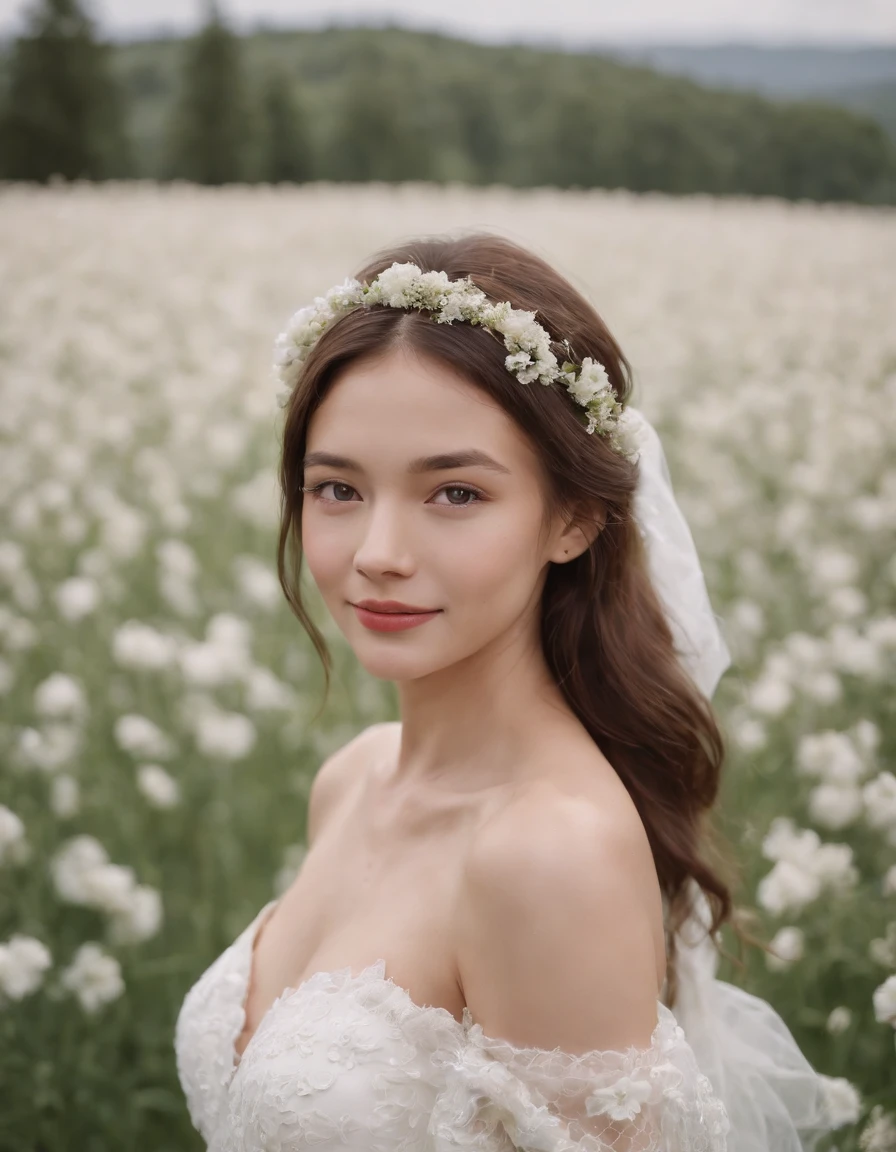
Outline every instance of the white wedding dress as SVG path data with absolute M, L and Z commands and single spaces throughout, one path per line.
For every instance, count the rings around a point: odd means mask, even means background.
M 648 1048 L 570 1054 L 558 1049 L 522 1048 L 486 1035 L 465 1008 L 460 1022 L 445 1008 L 421 1006 L 387 976 L 382 958 L 353 975 L 349 968 L 314 974 L 295 989 L 286 989 L 268 1009 L 238 1060 L 234 1045 L 243 1030 L 255 937 L 275 901 L 270 901 L 187 993 L 176 1022 L 175 1049 L 178 1072 L 192 1121 L 212 1152 L 296 1152 L 301 1149 L 367 1152 L 511 1152 L 515 1149 L 549 1152 L 804 1152 L 826 1130 L 823 1083 L 807 1062 L 783 1022 L 768 1003 L 714 977 L 716 953 L 707 936 L 680 944 L 681 1005 L 675 1014 L 658 999 L 658 1020 Z

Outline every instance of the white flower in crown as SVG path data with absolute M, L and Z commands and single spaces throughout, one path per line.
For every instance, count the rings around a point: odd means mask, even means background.
M 573 371 L 567 370 L 564 374 L 568 382 L 567 388 L 577 402 L 582 405 L 587 407 L 598 397 L 611 391 L 611 387 L 608 374 L 604 366 L 589 357 L 585 357 L 582 362 L 581 368 L 577 377 Z
M 382 306 L 430 311 L 438 324 L 463 321 L 489 328 L 502 336 L 508 353 L 504 366 L 522 383 L 562 381 L 573 398 L 586 412 L 586 433 L 605 435 L 615 451 L 630 457 L 637 449 L 636 424 L 623 428 L 624 409 L 615 396 L 605 365 L 587 356 L 579 366 L 568 360 L 560 366 L 552 350 L 552 337 L 537 320 L 534 312 L 513 308 L 508 301 L 493 302 L 467 278 L 452 281 L 443 270 L 424 272 L 412 263 L 394 262 L 366 286 L 351 278 L 295 313 L 275 341 L 274 372 L 283 387 L 278 398 L 285 406 L 300 376 L 302 365 L 319 337 L 338 316 L 357 307 Z

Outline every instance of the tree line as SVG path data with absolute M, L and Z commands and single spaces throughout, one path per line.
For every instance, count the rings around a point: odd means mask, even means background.
M 0 66 L 0 177 L 10 180 L 153 178 L 203 183 L 405 180 L 534 186 L 627 188 L 638 191 L 781 196 L 792 199 L 896 203 L 896 147 L 879 124 L 851 111 L 815 102 L 778 102 L 747 93 L 718 90 L 604 57 L 517 46 L 487 47 L 440 35 L 389 29 L 328 29 L 317 32 L 259 31 L 241 38 L 229 27 L 214 0 L 208 0 L 203 27 L 190 39 L 113 46 L 102 42 L 78 0 L 32 0 L 23 33 L 8 47 Z

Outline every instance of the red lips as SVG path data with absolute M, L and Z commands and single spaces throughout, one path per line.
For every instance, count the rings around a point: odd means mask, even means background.
M 364 599 L 354 603 L 354 606 L 376 612 L 385 613 L 429 613 L 436 611 L 419 606 L 415 606 L 394 600 L 382 600 Z
M 397 601 L 382 601 L 364 600 L 353 605 L 359 620 L 366 628 L 380 632 L 395 632 L 418 626 L 432 619 L 439 614 L 440 610 L 426 610 L 415 607 L 407 608 Z

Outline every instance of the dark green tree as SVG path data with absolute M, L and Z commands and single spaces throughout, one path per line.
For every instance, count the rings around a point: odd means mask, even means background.
M 251 114 L 243 68 L 241 41 L 224 22 L 215 0 L 207 0 L 206 22 L 197 35 L 185 43 L 179 91 L 167 129 L 165 176 L 216 185 L 250 179 L 253 173 Z
M 425 88 L 423 80 L 407 69 L 404 74 L 383 54 L 382 60 L 376 52 L 370 50 L 352 62 L 341 108 L 341 117 L 331 139 L 328 177 L 352 182 L 427 180 L 434 176 L 438 143 L 427 119 L 428 106 L 423 99 Z
M 13 44 L 8 62 L 6 90 L 0 117 L 0 175 L 7 179 L 45 182 L 54 176 L 96 180 L 124 177 L 133 174 L 133 155 L 127 132 L 127 110 L 124 92 L 111 69 L 110 46 L 97 40 L 93 21 L 77 0 L 33 0 L 25 15 L 25 31 Z
M 261 179 L 270 183 L 289 182 L 301 183 L 314 178 L 314 159 L 305 109 L 296 97 L 288 76 L 283 69 L 275 68 L 267 76 L 262 85 L 260 117 L 261 121 L 262 147 L 259 167 Z
M 483 184 L 498 182 L 501 174 L 505 143 L 501 123 L 496 111 L 496 103 L 493 90 L 493 78 L 489 75 L 481 75 L 471 69 L 467 73 L 445 86 L 442 102 L 454 121 L 458 144 L 468 161 L 471 182 Z

